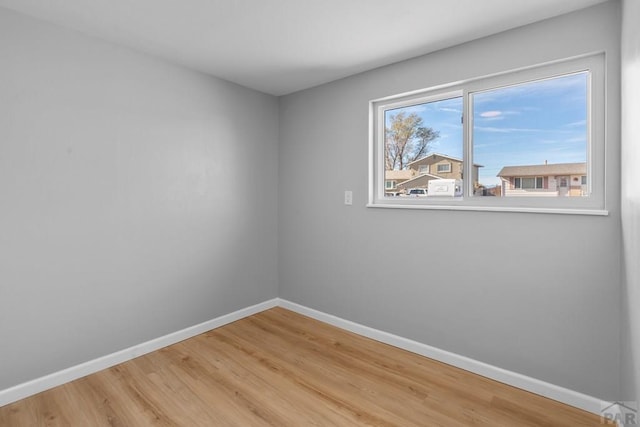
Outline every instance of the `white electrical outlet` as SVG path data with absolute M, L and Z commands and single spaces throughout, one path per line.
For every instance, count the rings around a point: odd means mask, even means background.
M 352 205 L 353 200 L 352 191 L 348 190 L 345 190 L 344 195 L 344 204 L 347 205 Z

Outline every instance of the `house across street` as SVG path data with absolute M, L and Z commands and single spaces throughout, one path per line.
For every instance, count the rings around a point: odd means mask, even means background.
M 482 165 L 474 164 L 472 177 L 477 194 L 507 197 L 578 197 L 587 195 L 587 172 L 586 163 L 572 163 L 550 164 L 546 162 L 544 164 L 530 165 L 504 166 L 497 175 L 500 179 L 500 185 L 490 189 L 485 189 L 479 181 L 479 169 Z M 461 159 L 437 153 L 433 153 L 408 164 L 408 168 L 403 170 L 385 170 L 385 196 L 407 195 L 410 190 L 421 189 L 428 189 L 429 181 L 445 179 L 463 180 L 463 163 Z

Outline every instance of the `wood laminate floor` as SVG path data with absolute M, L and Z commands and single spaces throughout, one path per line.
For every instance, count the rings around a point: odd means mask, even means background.
M 244 427 L 261 426 L 471 426 L 602 426 L 598 416 L 339 329 L 281 308 L 274 308 L 67 384 L 0 408 L 0 425 L 16 427 L 51 426 L 240 426 Z

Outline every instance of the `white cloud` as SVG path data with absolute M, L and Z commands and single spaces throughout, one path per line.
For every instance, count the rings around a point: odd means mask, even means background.
M 461 114 L 462 112 L 461 110 L 453 108 L 445 107 L 443 107 L 438 109 L 441 111 L 448 112 L 458 113 Z
M 486 118 L 494 118 L 502 115 L 503 113 L 500 111 L 492 110 L 494 111 L 487 111 L 480 114 L 481 117 Z
M 579 137 L 570 138 L 565 140 L 565 142 L 571 143 L 575 143 L 577 142 L 579 143 L 586 142 L 586 136 L 577 136 Z
M 579 120 L 581 121 L 572 122 L 565 125 L 565 127 L 581 127 L 586 125 L 586 120 Z
M 522 128 L 518 128 L 496 127 L 491 127 L 475 126 L 474 129 L 475 130 L 490 132 L 502 133 L 525 132 L 542 132 L 545 130 L 540 129 Z

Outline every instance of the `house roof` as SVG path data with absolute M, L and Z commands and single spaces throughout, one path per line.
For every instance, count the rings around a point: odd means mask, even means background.
M 586 175 L 586 163 L 561 163 L 559 164 L 525 165 L 515 166 L 504 166 L 496 176 L 502 177 L 523 176 L 546 176 L 569 175 Z
M 407 166 L 409 166 L 415 163 L 421 162 L 430 157 L 436 157 L 436 156 L 448 159 L 462 163 L 463 161 L 464 160 L 455 157 L 438 153 L 433 153 L 426 156 L 422 157 L 407 164 Z M 484 167 L 481 165 L 474 163 L 474 166 L 480 167 Z
M 424 174 L 418 175 L 409 180 L 402 182 L 401 185 L 405 186 L 409 186 L 412 182 L 420 179 L 424 179 L 426 177 L 433 179 L 443 179 L 442 177 L 431 174 L 425 173 Z
M 408 180 L 414 177 L 415 173 L 411 170 L 406 169 L 408 170 L 386 170 L 385 173 L 385 179 L 388 180 Z
M 436 156 L 450 159 L 458 162 L 462 162 L 462 159 L 461 159 L 446 155 L 437 153 L 433 153 L 422 157 L 407 164 L 407 166 L 416 163 L 423 161 L 428 158 L 431 157 L 436 157 Z

